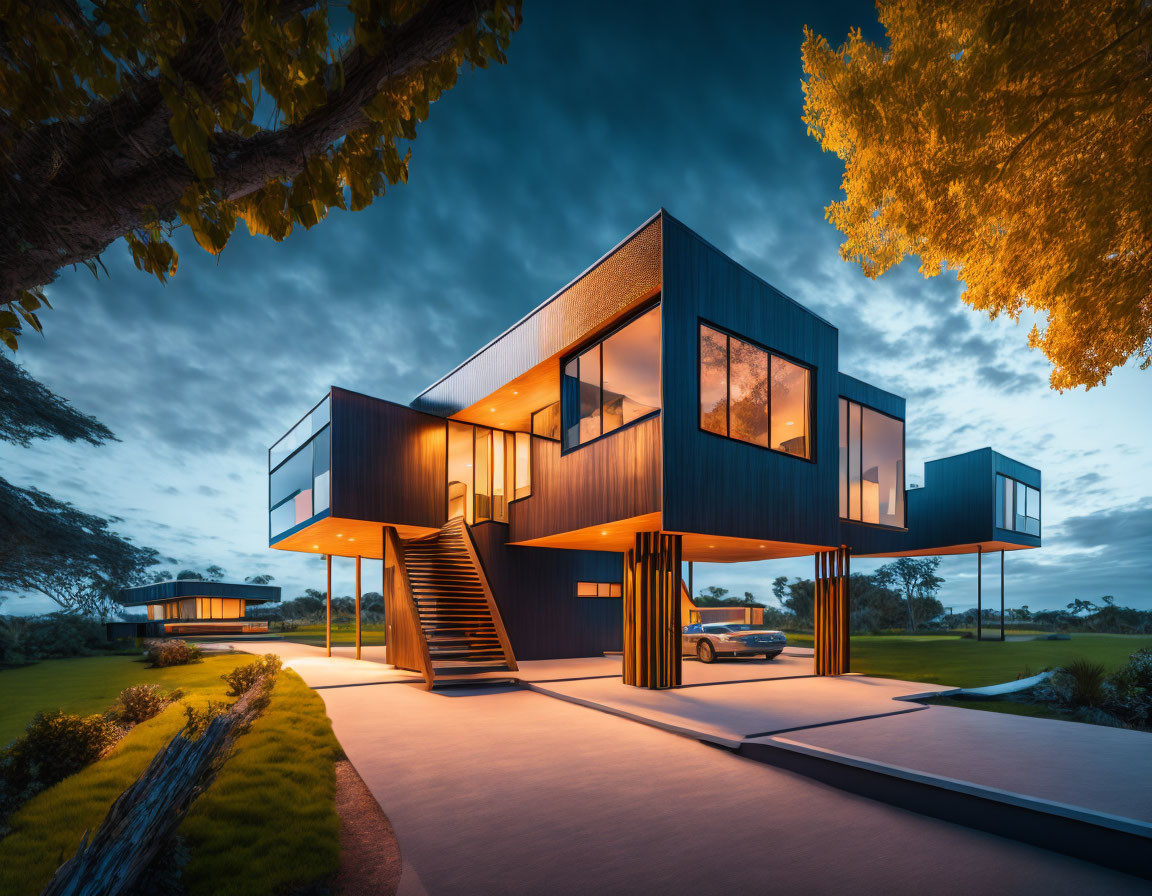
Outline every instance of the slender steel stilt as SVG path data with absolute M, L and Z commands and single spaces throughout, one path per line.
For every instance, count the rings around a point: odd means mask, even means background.
M 982 545 L 978 545 L 977 555 L 978 559 L 978 595 L 977 618 L 977 639 L 979 642 L 982 638 Z
M 355 604 L 355 655 L 357 660 L 361 660 L 361 556 L 357 555 L 355 559 L 355 585 L 356 589 Z
M 326 555 L 326 648 L 327 656 L 331 657 L 332 653 L 331 636 L 332 594 L 331 584 L 332 570 L 332 560 L 331 555 Z
M 1004 573 L 1005 553 L 1002 549 L 1001 553 L 1000 576 L 1000 605 L 1001 611 L 1000 640 L 1005 642 L 1005 628 L 1004 624 L 1005 610 L 1005 593 L 1004 586 L 1005 580 Z

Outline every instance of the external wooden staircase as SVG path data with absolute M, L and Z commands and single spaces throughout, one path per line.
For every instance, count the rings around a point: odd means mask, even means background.
M 461 518 L 453 518 L 435 535 L 402 542 L 393 533 L 389 539 L 392 571 L 392 606 L 398 624 L 389 627 L 389 663 L 423 673 L 428 688 L 487 672 L 514 671 L 518 668 L 501 618 L 467 526 Z

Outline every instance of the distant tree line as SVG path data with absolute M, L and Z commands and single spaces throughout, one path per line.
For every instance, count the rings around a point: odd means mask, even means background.
M 944 615 L 944 608 L 937 596 L 944 579 L 937 575 L 940 558 L 901 558 L 869 574 L 855 573 L 850 576 L 849 599 L 850 627 L 852 632 L 865 633 L 896 629 L 915 631 L 928 624 L 939 624 Z M 749 591 L 742 597 L 729 597 L 727 589 L 712 586 L 701 590 L 694 600 L 697 606 L 748 606 L 764 608 L 764 623 L 775 628 L 798 630 L 809 629 L 813 625 L 815 582 L 811 579 L 778 577 L 773 581 L 772 594 L 778 606 L 769 606 Z

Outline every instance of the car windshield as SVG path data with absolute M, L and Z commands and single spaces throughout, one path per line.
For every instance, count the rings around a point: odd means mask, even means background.
M 719 624 L 710 624 L 701 626 L 702 631 L 707 633 L 720 634 L 728 633 L 736 629 L 732 627 Z

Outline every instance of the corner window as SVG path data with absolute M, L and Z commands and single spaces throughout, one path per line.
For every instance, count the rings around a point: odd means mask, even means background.
M 531 495 L 531 436 L 526 433 L 515 433 L 448 420 L 447 492 L 447 518 L 463 517 L 468 524 L 491 520 L 508 523 L 510 502 Z
M 905 523 L 905 508 L 904 421 L 844 398 L 839 398 L 839 466 L 840 516 L 845 519 L 872 524 L 903 528 Z
M 557 401 L 531 414 L 531 434 L 556 441 L 560 441 L 560 402 Z
M 810 460 L 812 452 L 810 433 L 811 369 L 702 323 L 699 330 L 699 425 L 702 430 Z
M 660 345 L 661 339 L 659 306 L 655 306 L 614 331 L 566 362 L 563 368 L 561 397 L 562 440 L 565 449 L 588 442 L 660 410 Z
M 323 402 L 269 451 L 269 538 L 273 538 L 329 508 L 330 432 L 328 398 Z
M 997 527 L 1039 537 L 1040 533 L 1040 491 L 1010 477 L 997 474 L 996 478 L 995 523 Z

